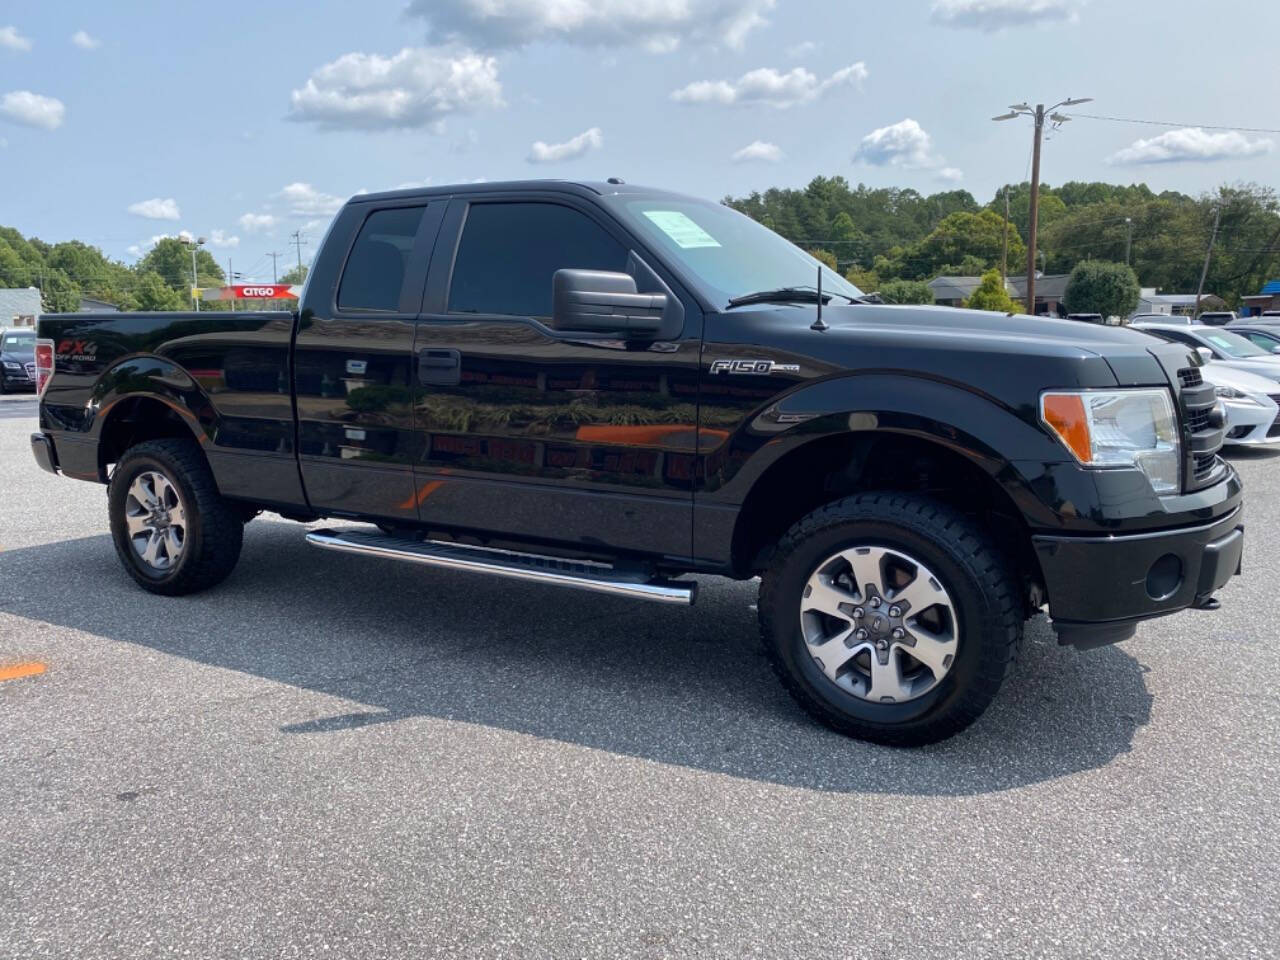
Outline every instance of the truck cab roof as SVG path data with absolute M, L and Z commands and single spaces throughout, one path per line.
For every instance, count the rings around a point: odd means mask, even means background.
M 497 192 L 531 191 L 556 192 L 582 196 L 639 195 L 657 197 L 686 198 L 686 195 L 667 190 L 617 181 L 579 181 L 559 179 L 530 179 L 526 180 L 488 181 L 454 184 L 445 184 L 360 194 L 350 197 L 349 204 L 419 197 L 448 196 Z

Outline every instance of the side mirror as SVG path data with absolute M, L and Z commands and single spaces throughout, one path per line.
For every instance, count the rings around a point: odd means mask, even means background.
M 550 326 L 560 331 L 613 333 L 636 337 L 656 334 L 661 328 L 668 297 L 662 293 L 638 293 L 635 278 L 625 273 L 572 269 L 560 269 L 553 274 L 553 310 Z
M 1280 344 L 1278 344 L 1272 348 L 1271 353 L 1274 354 L 1280 354 Z
M 1214 354 L 1209 348 L 1201 346 L 1196 348 L 1197 353 L 1203 362 L 1208 363 L 1214 359 Z

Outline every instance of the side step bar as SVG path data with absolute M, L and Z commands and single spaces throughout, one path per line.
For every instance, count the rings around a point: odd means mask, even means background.
M 646 578 L 643 574 L 618 570 L 607 565 L 431 540 L 419 542 L 361 530 L 336 530 L 323 529 L 306 533 L 308 543 L 327 549 L 364 556 L 403 561 L 437 567 L 475 572 L 677 605 L 691 605 L 695 599 L 697 586 L 695 582 Z

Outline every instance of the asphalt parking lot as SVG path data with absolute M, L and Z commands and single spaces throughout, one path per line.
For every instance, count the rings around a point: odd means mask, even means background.
M 0 664 L 45 663 L 44 674 L 0 682 L 0 957 L 766 957 L 1277 956 L 1280 928 L 1280 457 L 1262 453 L 1233 458 L 1248 484 L 1246 573 L 1222 592 L 1223 609 L 1147 623 L 1130 643 L 1085 654 L 1059 648 L 1043 621 L 1031 625 L 1020 664 L 991 712 L 970 731 L 940 746 L 904 752 L 852 742 L 816 726 L 789 701 L 757 650 L 753 585 L 704 580 L 698 606 L 684 611 L 325 553 L 304 545 L 300 526 L 262 517 L 249 525 L 241 564 L 226 585 L 198 597 L 166 600 L 141 593 L 118 566 L 107 533 L 104 489 L 42 474 L 28 455 L 31 401 L 4 398 L 0 412 Z

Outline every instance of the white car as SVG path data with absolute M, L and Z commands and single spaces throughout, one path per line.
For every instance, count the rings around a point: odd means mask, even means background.
M 1280 382 L 1280 355 L 1276 355 L 1226 328 L 1200 325 L 1187 326 L 1167 324 L 1143 323 L 1131 323 L 1131 328 L 1170 342 L 1182 344 L 1194 348 L 1210 363 L 1216 362 L 1243 371 L 1258 374 L 1275 382 Z
M 1213 385 L 1227 412 L 1225 443 L 1229 445 L 1255 446 L 1280 444 L 1280 385 L 1268 378 L 1234 368 L 1223 363 L 1214 361 L 1207 363 L 1200 368 L 1204 381 Z

